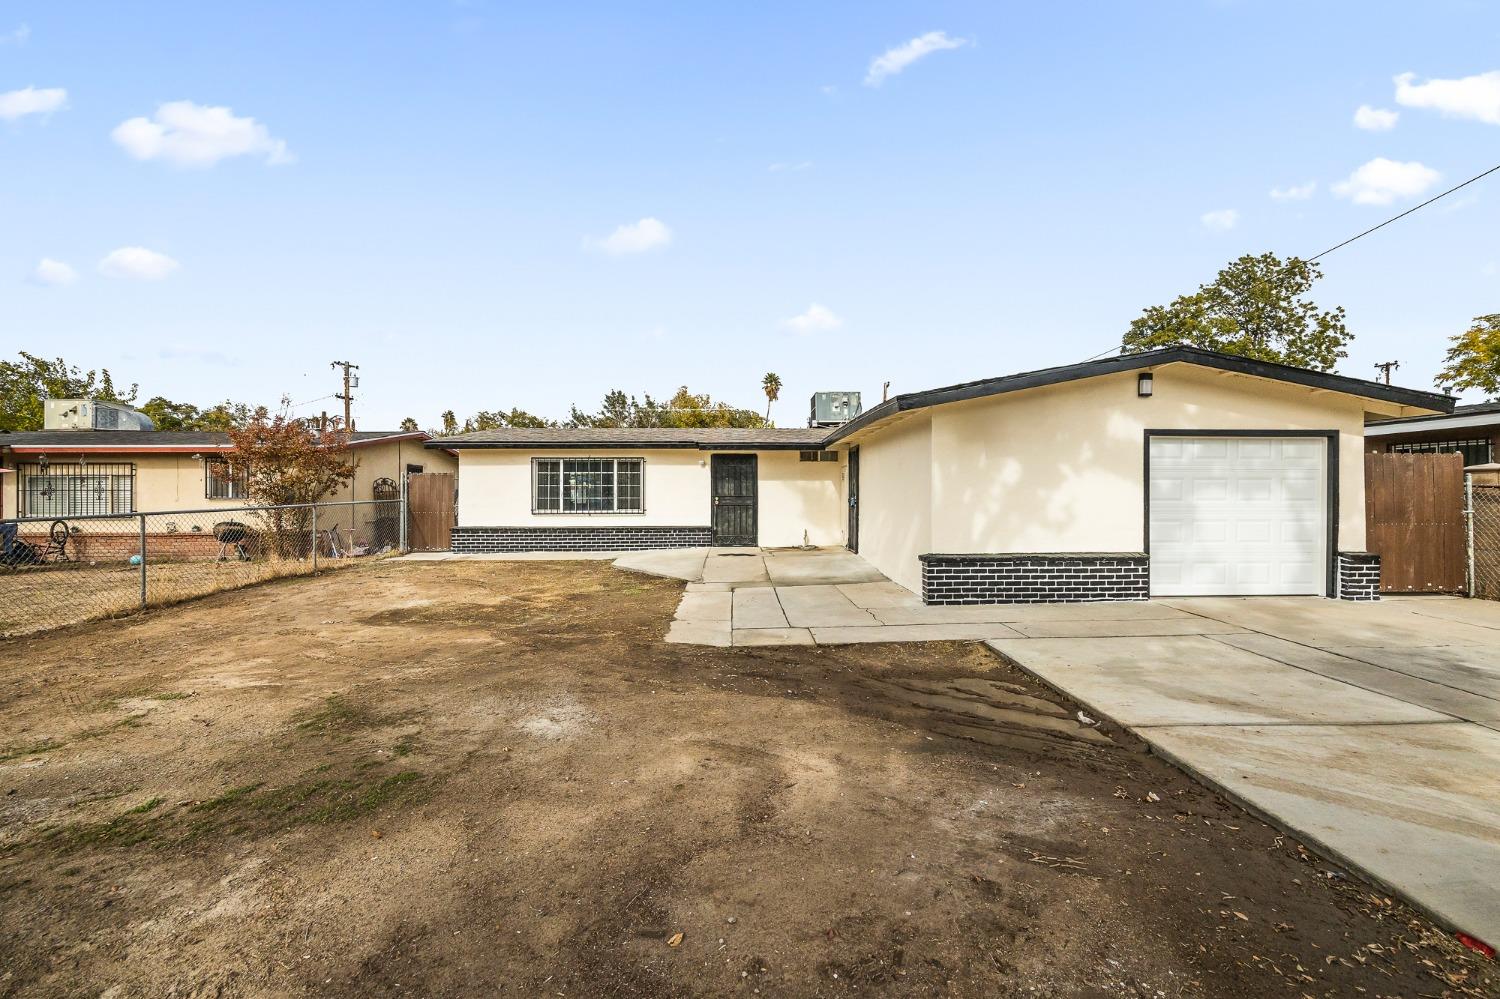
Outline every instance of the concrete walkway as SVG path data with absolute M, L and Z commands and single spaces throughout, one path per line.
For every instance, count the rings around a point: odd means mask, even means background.
M 1340 862 L 1407 898 L 1440 921 L 1495 944 L 1500 938 L 1500 610 L 1500 603 L 1442 597 L 1396 598 L 1365 605 L 1314 598 L 1192 599 L 1123 603 L 930 607 L 844 550 L 700 549 L 628 554 L 615 564 L 689 581 L 666 641 L 722 646 L 982 639 L 998 654 L 1101 715 L 1135 731 L 1160 754 Z

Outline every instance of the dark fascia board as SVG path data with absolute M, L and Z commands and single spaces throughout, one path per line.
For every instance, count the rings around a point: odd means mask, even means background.
M 1177 363 L 1185 363 L 1333 391 L 1396 404 L 1451 413 L 1455 402 L 1452 396 L 1411 389 L 1189 347 L 1175 347 L 953 385 L 932 390 L 895 396 L 833 430 L 824 445 L 834 444 L 874 423 L 908 411 L 1095 377 Z
M 453 450 L 484 449 L 545 451 L 552 450 L 690 450 L 715 451 L 815 451 L 824 449 L 821 443 L 756 442 L 712 443 L 648 441 L 620 441 L 598 442 L 568 441 L 508 441 L 460 442 L 435 439 L 425 443 L 424 447 Z

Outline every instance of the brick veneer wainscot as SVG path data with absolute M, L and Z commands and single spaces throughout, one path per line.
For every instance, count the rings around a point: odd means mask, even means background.
M 451 548 L 454 553 L 500 553 L 542 551 L 617 551 L 711 546 L 714 540 L 711 527 L 658 527 L 645 525 L 629 527 L 613 526 L 585 527 L 453 527 L 451 534 Z
M 1379 600 L 1381 560 L 1379 554 L 1367 552 L 1338 552 L 1338 595 L 1340 599 L 1360 601 Z
M 922 596 L 925 604 L 966 604 L 1042 603 L 1144 600 L 1149 598 L 1149 557 L 1142 552 L 1113 553 L 1011 553 L 989 554 L 926 554 L 919 556 L 922 566 Z

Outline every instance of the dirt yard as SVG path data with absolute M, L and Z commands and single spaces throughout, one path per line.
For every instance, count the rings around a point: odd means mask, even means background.
M 1494 965 L 1201 788 L 1120 735 L 1080 725 L 1074 710 L 974 645 L 944 644 L 735 650 L 660 644 L 681 585 L 585 563 L 385 563 L 328 578 L 283 580 L 121 620 L 5 642 L 0 732 L 0 995 L 231 996 L 553 995 L 558 996 L 1426 996 L 1495 994 Z

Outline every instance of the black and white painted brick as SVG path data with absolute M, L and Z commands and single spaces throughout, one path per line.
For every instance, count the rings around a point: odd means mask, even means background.
M 548 551 L 623 551 L 670 548 L 707 547 L 713 544 L 713 533 L 711 527 L 663 527 L 640 526 L 526 527 L 453 527 L 451 535 L 451 551 L 464 554 Z
M 924 603 L 941 605 L 1076 602 L 1144 600 L 1149 598 L 1149 558 L 1143 553 L 1111 553 L 922 554 L 922 595 Z
M 1380 555 L 1368 552 L 1338 552 L 1338 595 L 1340 599 L 1360 601 L 1379 600 L 1381 569 Z

